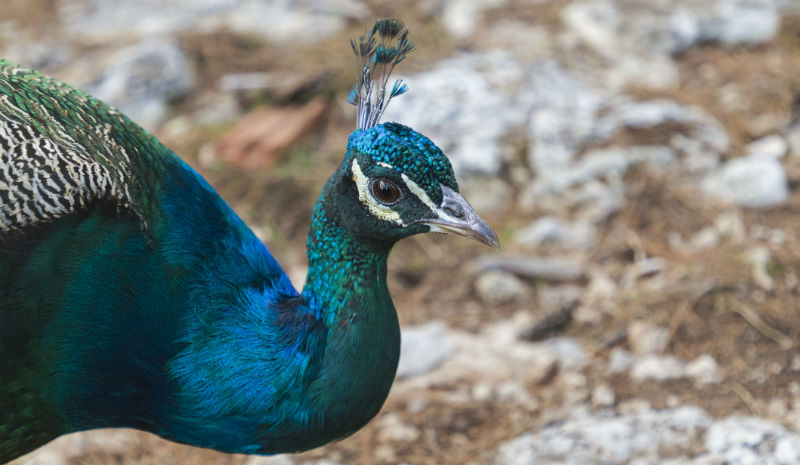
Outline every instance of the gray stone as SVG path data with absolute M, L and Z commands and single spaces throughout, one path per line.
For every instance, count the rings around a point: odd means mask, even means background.
M 576 150 L 592 133 L 597 111 L 608 103 L 610 96 L 607 92 L 599 91 L 552 60 L 537 60 L 528 66 L 521 65 L 518 57 L 507 52 L 492 51 L 478 54 L 464 54 L 442 61 L 430 71 L 405 78 L 413 90 L 389 106 L 384 119 L 401 121 L 431 137 L 451 158 L 458 174 L 478 172 L 496 174 L 503 163 L 503 136 L 526 127 L 530 145 L 528 159 L 537 176 L 544 176 L 570 164 Z M 431 105 L 431 96 L 435 97 L 436 105 Z
M 459 182 L 460 192 L 465 198 L 467 198 L 474 209 L 481 214 L 485 213 L 498 214 L 505 212 L 511 209 L 514 205 L 511 189 L 511 185 L 504 179 L 493 176 L 480 176 L 468 177 Z
M 589 357 L 586 351 L 580 343 L 574 339 L 565 337 L 546 340 L 537 344 L 538 345 L 545 348 L 553 354 L 558 362 L 561 370 L 564 371 L 576 370 L 580 368 L 585 364 Z
M 294 465 L 295 463 L 290 455 L 286 454 L 271 456 L 262 456 L 252 455 L 247 458 L 243 465 Z
M 386 111 L 384 121 L 400 121 L 432 138 L 450 157 L 457 173 L 479 172 L 493 174 L 498 172 L 502 163 L 502 137 L 513 129 L 523 126 L 529 112 L 529 104 L 521 104 L 515 100 L 516 90 L 522 85 L 527 75 L 511 54 L 499 51 L 478 54 L 463 54 L 440 62 L 431 70 L 412 76 L 404 77 L 412 91 L 393 101 Z
M 669 329 L 665 327 L 655 325 L 642 321 L 637 320 L 631 323 L 628 328 L 628 343 L 635 354 L 642 355 L 659 354 L 663 352 L 669 340 Z
M 614 392 L 611 387 L 604 383 L 600 383 L 592 390 L 591 399 L 592 405 L 596 407 L 607 407 L 612 406 L 615 402 L 616 397 Z
M 706 27 L 701 30 L 700 39 L 708 41 L 715 40 L 732 44 L 745 43 L 756 44 L 768 42 L 776 35 L 780 27 L 780 17 L 778 9 L 773 2 L 764 2 L 728 1 L 718 0 L 714 6 L 714 15 L 701 24 Z
M 549 281 L 572 281 L 582 278 L 585 274 L 585 266 L 583 262 L 569 257 L 529 257 L 517 255 L 501 254 L 486 254 L 474 261 L 470 266 L 472 272 L 482 272 L 490 270 L 501 270 L 515 274 L 521 277 Z
M 719 366 L 714 358 L 708 354 L 703 354 L 687 364 L 685 368 L 685 372 L 686 376 L 692 379 L 699 384 L 714 384 L 720 382 L 722 379 L 722 374 Z
M 545 285 L 537 286 L 537 306 L 539 311 L 545 315 L 551 315 L 555 313 L 568 311 L 579 303 L 583 297 L 585 290 L 584 285 L 570 284 L 565 284 L 561 285 Z
M 69 63 L 69 60 L 74 59 L 74 51 L 68 42 L 61 41 L 44 40 L 38 41 L 30 41 L 26 40 L 16 41 L 10 40 L 14 37 L 5 40 L 0 33 L 0 56 L 8 60 L 39 71 L 49 73 Z M 0 20 L 0 32 L 2 32 L 2 23 Z
M 793 121 L 786 129 L 786 137 L 789 145 L 790 153 L 792 157 L 800 157 L 800 121 Z
M 732 416 L 716 422 L 710 426 L 706 434 L 704 443 L 707 457 L 714 458 L 727 465 L 773 464 L 780 465 L 794 465 L 800 462 L 800 436 L 787 430 L 778 424 L 759 418 Z
M 562 16 L 568 33 L 576 37 L 602 57 L 615 61 L 621 56 L 643 56 L 674 55 L 700 43 L 713 41 L 734 44 L 746 43 L 755 44 L 768 42 L 776 35 L 780 26 L 780 16 L 776 1 L 720 0 L 703 1 L 681 0 L 670 2 L 634 1 L 620 2 L 606 0 L 573 2 L 563 9 Z
M 623 373 L 629 370 L 634 361 L 633 355 L 628 351 L 620 347 L 616 347 L 610 352 L 608 363 L 608 372 L 615 374 Z
M 506 465 L 582 465 L 587 463 L 609 465 L 680 465 L 795 465 L 800 462 L 800 436 L 775 423 L 760 418 L 733 416 L 715 422 L 701 409 L 689 405 L 660 411 L 641 406 L 625 410 L 622 414 L 603 410 L 594 413 L 579 409 L 562 421 L 552 423 L 535 432 L 528 432 L 500 446 L 495 457 L 495 463 Z M 698 452 L 698 442 L 702 449 Z
M 509 0 L 448 0 L 444 2 L 443 10 L 441 14 L 441 19 L 445 28 L 453 35 L 459 38 L 465 38 L 473 34 L 481 19 L 483 17 L 484 11 L 490 8 L 496 8 L 501 7 L 507 4 Z
M 556 184 L 551 183 L 555 191 L 559 191 L 565 188 L 586 183 L 591 180 L 599 178 L 621 177 L 630 167 L 639 164 L 667 165 L 673 162 L 675 158 L 673 150 L 669 147 L 655 145 L 648 146 L 612 147 L 608 148 L 591 150 L 585 153 L 579 162 L 570 171 L 569 175 L 558 180 Z
M 530 79 L 519 99 L 521 104 L 529 106 L 530 116 L 527 133 L 530 141 L 530 148 L 528 157 L 531 168 L 538 178 L 546 177 L 557 178 L 565 168 L 570 166 L 579 147 L 592 136 L 597 112 L 607 104 L 609 95 L 585 82 L 577 75 L 563 68 L 553 61 L 544 60 L 534 63 L 529 72 Z
M 684 168 L 691 173 L 705 173 L 719 166 L 720 163 L 719 156 L 715 151 L 708 150 L 705 144 L 701 141 L 680 133 L 676 133 L 670 137 L 669 142 L 670 146 L 683 154 L 682 160 Z
M 699 408 L 687 406 L 669 410 L 656 411 L 648 408 L 620 415 L 605 411 L 594 413 L 579 410 L 563 421 L 550 424 L 535 433 L 529 432 L 500 446 L 495 457 L 495 463 L 506 465 L 544 465 L 557 464 L 570 465 L 587 464 L 622 465 L 631 463 L 642 464 L 655 464 L 665 457 L 678 457 L 685 458 L 701 431 L 711 423 L 708 415 Z
M 364 18 L 369 15 L 369 10 L 358 0 L 338 0 L 334 2 L 313 1 L 295 2 L 286 0 L 274 1 L 240 0 L 174 0 L 167 2 L 156 0 L 79 0 L 59 3 L 59 13 L 64 31 L 72 37 L 86 41 L 104 43 L 109 41 L 163 35 L 175 35 L 188 30 L 209 32 L 223 29 L 261 36 L 268 40 L 314 42 L 324 39 L 344 28 L 347 18 Z
M 673 356 L 646 355 L 635 360 L 630 370 L 630 374 L 631 378 L 637 381 L 651 380 L 660 381 L 685 377 L 685 363 Z
M 700 141 L 708 148 L 720 153 L 726 153 L 730 148 L 730 140 L 722 124 L 714 117 L 698 106 L 680 104 L 671 100 L 661 99 L 632 102 L 626 102 L 613 106 L 608 113 L 598 120 L 593 132 L 593 137 L 599 140 L 604 140 L 610 137 L 619 129 L 624 127 L 638 129 L 650 128 L 666 123 L 675 123 L 686 125 L 691 137 Z
M 781 135 L 774 134 L 756 140 L 748 144 L 745 148 L 745 153 L 747 156 L 777 159 L 782 158 L 787 152 L 789 148 L 789 144 L 787 142 Z
M 479 275 L 475 282 L 475 288 L 482 300 L 489 305 L 498 305 L 521 300 L 527 296 L 528 292 L 528 286 L 513 274 L 502 270 L 490 270 Z
M 513 238 L 515 242 L 528 248 L 536 248 L 541 246 L 554 245 L 569 249 L 585 250 L 591 247 L 596 239 L 596 228 L 589 223 L 580 221 L 572 222 L 567 222 L 555 217 L 546 216 L 538 219 L 533 223 L 516 231 Z
M 166 116 L 168 100 L 186 93 L 193 87 L 193 73 L 177 43 L 167 40 L 147 40 L 119 50 L 106 57 L 104 70 L 97 76 L 90 76 L 91 80 L 79 86 L 97 98 L 119 109 L 146 129 L 153 130 Z
M 614 147 L 591 150 L 583 154 L 580 160 L 559 168 L 554 167 L 537 177 L 520 194 L 520 206 L 532 208 L 543 203 L 543 199 L 547 199 L 561 207 L 551 207 L 556 209 L 580 207 L 581 215 L 580 220 L 589 224 L 601 221 L 622 207 L 625 201 L 626 185 L 622 176 L 630 167 L 641 164 L 657 167 L 671 165 L 675 159 L 674 151 L 668 146 L 646 146 Z
M 414 441 L 418 439 L 420 435 L 420 431 L 404 422 L 398 414 L 394 413 L 390 413 L 381 418 L 378 425 L 378 437 L 380 441 L 405 442 Z
M 766 291 L 772 291 L 775 286 L 774 280 L 768 271 L 768 267 L 772 261 L 770 249 L 761 245 L 756 245 L 745 251 L 743 255 L 745 262 L 749 264 L 751 268 L 751 275 L 753 282 Z
M 788 186 L 785 171 L 778 160 L 768 158 L 752 157 L 739 157 L 726 162 L 722 167 L 706 176 L 702 183 L 702 187 L 705 192 L 720 199 L 737 205 L 751 207 L 767 207 L 781 204 L 788 199 Z
M 443 322 L 431 322 L 423 325 L 403 328 L 401 340 L 401 353 L 396 376 L 400 378 L 417 376 L 434 370 L 450 357 L 453 348 L 448 338 L 448 328 Z

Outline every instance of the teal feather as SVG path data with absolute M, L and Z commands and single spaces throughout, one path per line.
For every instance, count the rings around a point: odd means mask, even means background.
M 196 172 L 153 137 L 116 110 L 68 85 L 0 60 L 0 374 L 0 463 L 13 459 L 65 433 L 101 427 L 135 427 L 175 441 L 231 452 L 268 454 L 306 450 L 354 433 L 376 415 L 388 394 L 398 362 L 400 338 L 397 316 L 386 283 L 387 259 L 394 242 L 406 236 L 429 231 L 441 219 L 443 206 L 458 188 L 450 163 L 438 147 L 424 136 L 400 124 L 386 123 L 352 133 L 343 162 L 325 185 L 313 210 L 308 239 L 309 274 L 299 293 L 267 249 L 233 211 Z M 363 189 L 376 178 L 397 188 L 399 200 L 384 204 Z M 457 226 L 488 244 L 497 242 L 485 223 Z M 381 35 L 406 36 L 396 24 L 384 24 Z

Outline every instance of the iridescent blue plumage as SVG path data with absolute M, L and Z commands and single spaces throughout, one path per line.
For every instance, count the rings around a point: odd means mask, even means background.
M 64 433 L 100 427 L 136 427 L 172 440 L 225 451 L 267 454 L 305 450 L 353 433 L 377 413 L 388 394 L 398 362 L 400 335 L 396 312 L 386 285 L 387 259 L 394 242 L 406 236 L 429 231 L 454 232 L 496 245 L 496 236 L 461 197 L 449 161 L 432 141 L 399 123 L 373 125 L 356 130 L 350 138 L 344 160 L 325 185 L 313 210 L 308 239 L 309 272 L 303 290 L 297 291 L 264 245 L 199 175 L 155 139 L 118 112 L 69 86 L 0 60 L 0 373 L 0 461 L 10 460 Z M 396 22 L 378 23 L 373 31 L 407 40 Z M 384 104 L 363 110 L 368 122 L 377 119 Z

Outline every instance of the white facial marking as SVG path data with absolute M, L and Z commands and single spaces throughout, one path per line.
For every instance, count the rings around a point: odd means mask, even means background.
M 399 214 L 388 206 L 382 204 L 373 198 L 369 186 L 369 178 L 364 175 L 358 163 L 357 159 L 354 158 L 351 166 L 351 170 L 353 174 L 353 180 L 357 187 L 360 202 L 368 208 L 371 214 L 380 219 L 398 224 L 405 227 L 405 225 Z
M 403 180 L 411 193 L 415 195 L 424 204 L 434 212 L 439 218 L 455 222 L 460 222 L 461 220 L 450 215 L 438 206 L 430 199 L 425 190 L 420 187 L 407 176 L 405 174 L 401 174 Z M 437 232 L 439 231 L 433 231 L 433 227 L 431 227 L 431 231 Z

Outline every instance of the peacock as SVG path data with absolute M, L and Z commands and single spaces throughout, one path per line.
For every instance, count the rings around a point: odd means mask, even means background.
M 267 248 L 201 176 L 156 139 L 117 110 L 61 82 L 6 61 L 0 61 L 0 463 L 18 457 L 65 433 L 97 428 L 128 427 L 149 431 L 169 440 L 229 452 L 267 455 L 311 449 L 354 433 L 377 414 L 387 396 L 396 371 L 400 345 L 398 317 L 387 287 L 387 260 L 394 243 L 403 238 L 428 231 L 462 235 L 496 247 L 497 235 L 462 197 L 450 161 L 430 139 L 403 124 L 379 121 L 390 100 L 408 90 L 400 79 L 389 86 L 389 75 L 414 47 L 401 20 L 382 19 L 351 44 L 358 59 L 357 81 L 347 100 L 357 106 L 357 127 L 348 138 L 344 159 L 325 184 L 312 211 L 307 241 L 308 273 L 302 291 L 297 291 Z

